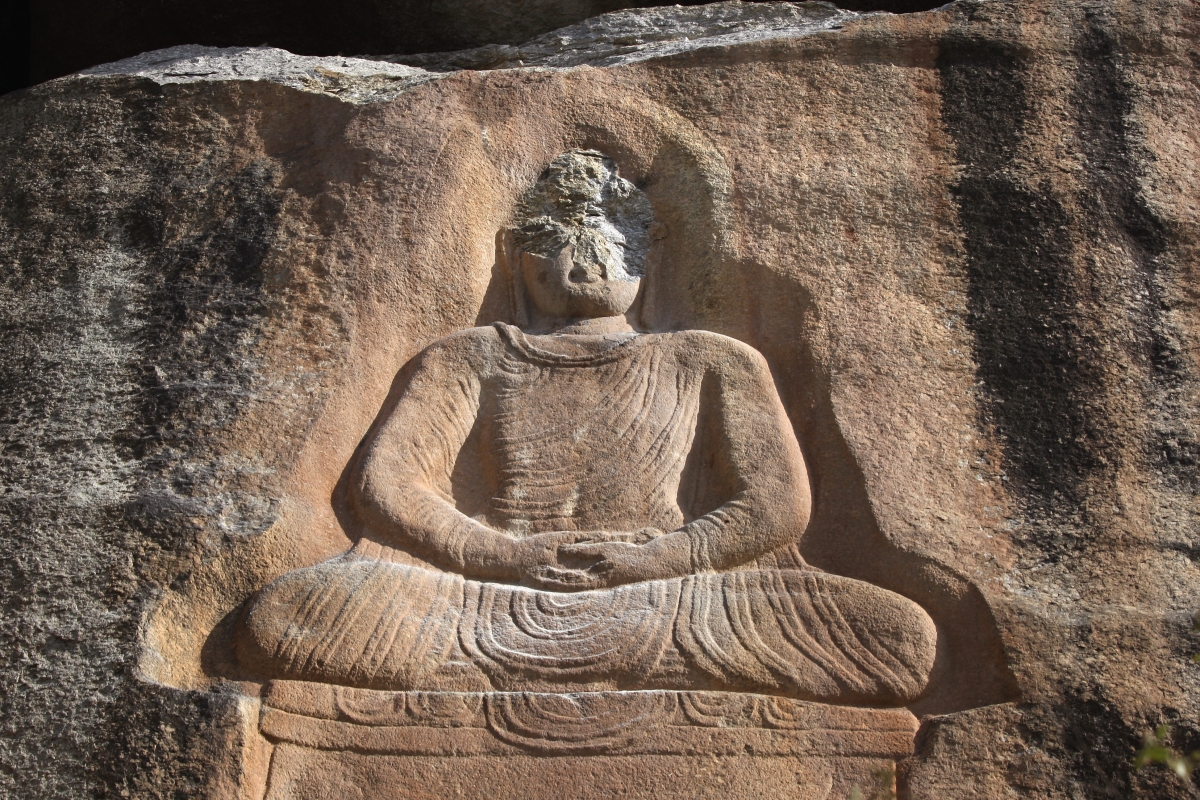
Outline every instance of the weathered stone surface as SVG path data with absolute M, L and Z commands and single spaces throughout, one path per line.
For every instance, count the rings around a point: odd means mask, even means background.
M 609 13 L 551 32 L 518 45 L 492 43 L 479 48 L 456 52 L 390 56 L 386 59 L 434 70 L 489 69 L 532 67 L 616 66 L 636 61 L 715 46 L 720 47 L 836 29 L 848 21 L 863 16 L 825 3 L 761 3 L 721 2 L 689 8 L 673 7 L 653 8 Z
M 273 579 L 348 551 L 356 537 L 335 496 L 400 367 L 427 345 L 459 330 L 511 318 L 496 237 L 547 163 L 575 147 L 604 151 L 652 202 L 662 251 L 648 270 L 652 330 L 707 330 L 743 341 L 763 354 L 811 475 L 814 514 L 799 548 L 808 564 L 909 597 L 935 620 L 940 648 L 927 693 L 909 707 L 921 726 L 900 771 L 901 797 L 1189 797 L 1195 792 L 1164 773 L 1130 771 L 1142 730 L 1167 720 L 1187 748 L 1200 738 L 1191 614 L 1200 606 L 1196 522 L 1197 89 L 1194 5 L 1036 1 L 964 3 L 916 16 L 838 16 L 824 7 L 780 6 L 781 23 L 728 27 L 739 7 L 679 11 L 680 30 L 717 20 L 697 42 L 622 43 L 616 33 L 637 16 L 590 24 L 595 47 L 555 54 L 548 39 L 524 53 L 542 66 L 433 73 L 378 60 L 297 58 L 273 50 L 175 51 L 53 82 L 0 100 L 3 425 L 3 721 L 1 786 L 13 796 L 263 796 L 268 752 L 259 732 L 259 677 L 239 667 L 233 645 L 247 602 Z M 313 775 L 407 777 L 416 797 L 448 782 L 467 790 L 500 775 L 491 796 L 546 776 L 536 756 L 504 756 L 523 728 L 455 766 L 438 757 L 312 755 L 314 710 L 271 686 L 266 710 L 302 718 L 272 730 L 303 791 L 331 791 Z M 797 796 L 841 797 L 878 762 L 849 749 L 842 765 L 725 759 L 711 767 L 736 798 L 797 777 Z M 682 754 L 563 755 L 601 791 L 679 786 L 661 776 L 699 773 Z M 665 687 L 652 703 L 708 703 L 706 692 Z M 725 737 L 764 737 L 749 717 L 715 727 Z M 406 741 L 386 717 L 370 741 Z M 808 740 L 791 733 L 767 738 L 781 749 Z M 421 707 L 397 685 L 385 702 Z M 809 731 L 841 725 L 814 711 Z
M 360 58 L 298 56 L 276 48 L 220 48 L 185 45 L 151 52 L 115 63 L 102 65 L 83 71 L 84 75 L 101 76 L 145 77 L 163 85 L 168 84 L 249 80 L 266 81 L 302 91 L 333 95 L 352 103 L 393 99 L 411 87 L 437 76 L 424 69 Z
M 619 9 L 657 5 L 653 2 L 624 0 L 342 0 L 334 5 L 320 0 L 296 0 L 286 3 L 262 0 L 162 0 L 152 3 L 141 0 L 110 0 L 101 4 L 76 0 L 34 0 L 24 15 L 26 34 L 24 59 L 35 83 L 102 63 L 115 61 L 147 51 L 191 44 L 228 47 L 268 45 L 310 55 L 414 53 L 472 48 L 490 44 L 515 45 L 546 32 Z M 911 12 L 932 9 L 942 4 L 937 0 L 844 0 L 842 7 L 859 11 Z M 691 0 L 684 6 L 704 5 Z
M 33 4 L 31 68 L 34 80 L 45 80 L 100 63 L 113 61 L 145 51 L 195 43 L 224 46 L 258 46 L 264 43 L 311 55 L 413 52 L 466 48 L 491 43 L 516 44 L 547 31 L 599 14 L 636 5 L 628 0 L 352 0 L 335 4 L 306 0 L 286 4 L 251 0 L 206 0 L 152 3 L 122 0 L 101 4 L 80 3 L 76 0 L 41 0 Z

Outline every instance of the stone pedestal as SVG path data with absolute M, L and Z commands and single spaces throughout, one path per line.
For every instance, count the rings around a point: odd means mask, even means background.
M 848 796 L 854 785 L 870 789 L 911 752 L 917 721 L 908 710 L 844 708 L 753 694 L 653 691 L 579 693 L 567 695 L 527 693 L 384 692 L 278 680 L 269 686 L 262 712 L 261 731 L 274 745 L 266 793 L 267 800 L 304 800 L 322 798 L 477 798 L 491 800 L 568 800 L 573 797 L 674 798 L 757 798 L 763 796 L 803 800 Z

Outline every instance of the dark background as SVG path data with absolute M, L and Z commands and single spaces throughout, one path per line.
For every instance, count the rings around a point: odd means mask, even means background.
M 6 93 L 30 84 L 30 0 L 0 0 L 0 72 L 0 93 Z
M 268 44 L 307 55 L 419 53 L 459 49 L 490 43 L 517 44 L 542 33 L 597 14 L 622 8 L 671 4 L 666 0 L 382 0 L 188 0 L 4 0 L 0 91 L 7 92 L 99 64 L 174 45 L 249 46 Z M 842 0 L 838 4 L 847 9 L 901 12 L 927 10 L 943 4 L 943 0 Z M 692 0 L 684 5 L 703 4 Z

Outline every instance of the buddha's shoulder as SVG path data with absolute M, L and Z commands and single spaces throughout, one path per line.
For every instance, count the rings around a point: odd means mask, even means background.
M 739 340 L 714 332 L 702 330 L 684 330 L 654 335 L 659 338 L 660 346 L 670 351 L 680 363 L 708 369 L 724 369 L 758 371 L 766 368 L 766 361 L 755 348 Z
M 457 364 L 481 367 L 492 362 L 503 349 L 500 336 L 494 326 L 484 326 L 460 330 L 437 339 L 425 347 L 416 358 L 428 366 L 440 364 Z

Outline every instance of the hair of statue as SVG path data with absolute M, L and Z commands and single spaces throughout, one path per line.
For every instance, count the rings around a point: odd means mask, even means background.
M 647 256 L 651 242 L 652 208 L 646 194 L 620 175 L 614 160 L 597 151 L 576 149 L 563 153 L 553 159 L 535 182 L 518 200 L 513 223 L 498 234 L 498 246 L 504 257 L 514 313 L 518 326 L 528 322 L 528 313 L 523 283 L 517 265 L 520 251 L 551 258 L 570 245 L 585 258 L 604 258 L 616 280 L 639 281 L 645 274 Z

